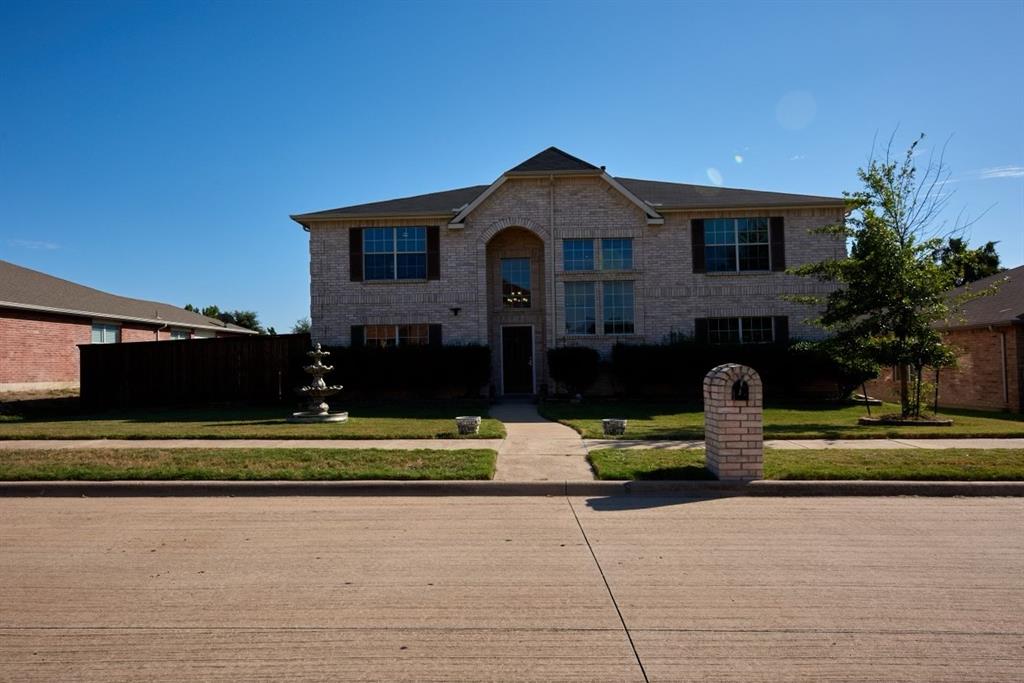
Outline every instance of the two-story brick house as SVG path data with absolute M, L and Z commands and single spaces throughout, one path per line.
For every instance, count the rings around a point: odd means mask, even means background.
M 488 344 L 493 352 L 493 386 L 498 394 L 534 393 L 547 382 L 546 350 L 561 345 L 589 345 L 607 354 L 616 342 L 662 342 L 675 333 L 724 342 L 762 343 L 820 336 L 821 332 L 804 321 L 814 312 L 782 297 L 824 291 L 827 285 L 783 273 L 788 266 L 846 255 L 842 239 L 809 231 L 844 219 L 844 201 L 839 198 L 777 193 L 613 177 L 601 168 L 551 147 L 502 174 L 490 184 L 292 216 L 310 235 L 311 314 L 313 339 L 326 344 Z

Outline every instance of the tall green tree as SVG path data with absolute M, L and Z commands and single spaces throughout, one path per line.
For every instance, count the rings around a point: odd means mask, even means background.
M 956 284 L 955 270 L 943 267 L 938 257 L 944 245 L 942 214 L 949 196 L 939 191 L 949 176 L 940 156 L 919 172 L 914 162 L 923 134 L 900 156 L 892 155 L 892 140 L 881 159 L 871 159 L 866 168 L 857 169 L 863 188 L 847 194 L 848 214 L 844 223 L 823 228 L 819 231 L 845 237 L 850 245 L 850 257 L 803 265 L 790 271 L 839 285 L 826 297 L 797 297 L 801 301 L 825 306 L 818 322 L 832 337 L 829 345 L 835 354 L 862 367 L 895 366 L 901 368 L 900 404 L 902 417 L 920 416 L 922 404 L 922 372 L 925 367 L 945 368 L 956 363 L 955 350 L 946 344 L 934 324 L 948 317 L 967 299 L 980 295 L 976 292 L 951 300 L 947 292 Z
M 308 317 L 304 317 L 297 320 L 293 326 L 291 331 L 293 334 L 304 333 L 309 333 L 311 329 L 311 322 Z
M 230 311 L 222 311 L 218 306 L 214 305 L 207 306 L 200 309 L 190 304 L 186 304 L 184 308 L 187 310 L 200 313 L 207 317 L 217 319 L 227 324 L 232 324 L 259 332 L 261 334 L 277 334 L 271 331 L 273 328 L 265 329 L 261 324 L 255 311 L 240 310 Z
M 939 253 L 939 260 L 943 267 L 952 272 L 955 286 L 961 286 L 1004 271 L 1000 264 L 1000 259 L 995 247 L 997 243 L 992 241 L 987 242 L 983 246 L 973 249 L 969 248 L 967 240 L 953 236 Z

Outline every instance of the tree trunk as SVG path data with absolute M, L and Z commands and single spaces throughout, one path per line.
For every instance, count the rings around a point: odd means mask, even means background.
M 910 413 L 909 370 L 909 365 L 899 365 L 900 379 L 900 391 L 901 413 L 901 417 L 907 417 Z
M 916 368 L 915 378 L 916 382 L 915 392 L 914 415 L 916 417 L 920 417 L 921 413 L 922 376 L 923 367 L 919 365 Z

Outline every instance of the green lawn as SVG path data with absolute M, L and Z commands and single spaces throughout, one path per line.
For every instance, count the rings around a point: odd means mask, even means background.
M 784 480 L 946 480 L 973 481 L 1024 480 L 1024 449 L 950 449 L 786 450 L 765 450 L 764 463 L 765 479 Z M 599 479 L 614 480 L 646 479 L 657 480 L 713 479 L 711 473 L 704 468 L 704 449 L 604 449 L 591 452 L 588 457 Z
M 819 407 L 812 405 L 766 407 L 764 415 L 764 438 L 775 439 L 917 437 L 1024 437 L 1024 415 L 962 410 L 940 410 L 940 416 L 954 419 L 952 427 L 923 427 L 863 426 L 857 424 L 858 418 L 867 414 L 862 406 L 841 406 L 825 404 Z M 565 403 L 544 403 L 539 406 L 543 416 L 570 426 L 587 438 L 604 438 L 601 418 L 627 418 L 629 422 L 624 439 L 703 439 L 703 414 L 701 405 L 676 403 L 610 402 L 595 401 L 577 404 Z M 898 412 L 898 406 L 888 404 L 872 408 L 872 415 Z
M 0 450 L 0 480 L 12 481 L 41 480 L 403 480 L 488 480 L 494 475 L 496 452 L 488 449 L 444 450 L 324 449 L 139 449 Z
M 308 424 L 292 424 L 285 421 L 291 409 L 284 407 L 230 408 L 219 409 L 122 411 L 91 414 L 54 414 L 42 411 L 0 415 L 0 439 L 81 439 L 104 438 L 133 439 L 218 439 L 239 438 L 262 439 L 331 439 L 458 438 L 454 417 L 461 415 L 488 415 L 485 402 L 462 402 L 452 401 L 433 404 L 337 404 L 336 409 L 348 410 L 350 417 L 346 423 Z M 484 418 L 478 435 L 460 438 L 503 438 L 505 431 L 501 421 Z

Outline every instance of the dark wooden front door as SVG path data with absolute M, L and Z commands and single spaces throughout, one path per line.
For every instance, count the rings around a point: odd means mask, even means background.
M 502 362 L 503 394 L 533 394 L 533 349 L 532 328 L 528 326 L 511 326 L 502 328 Z

